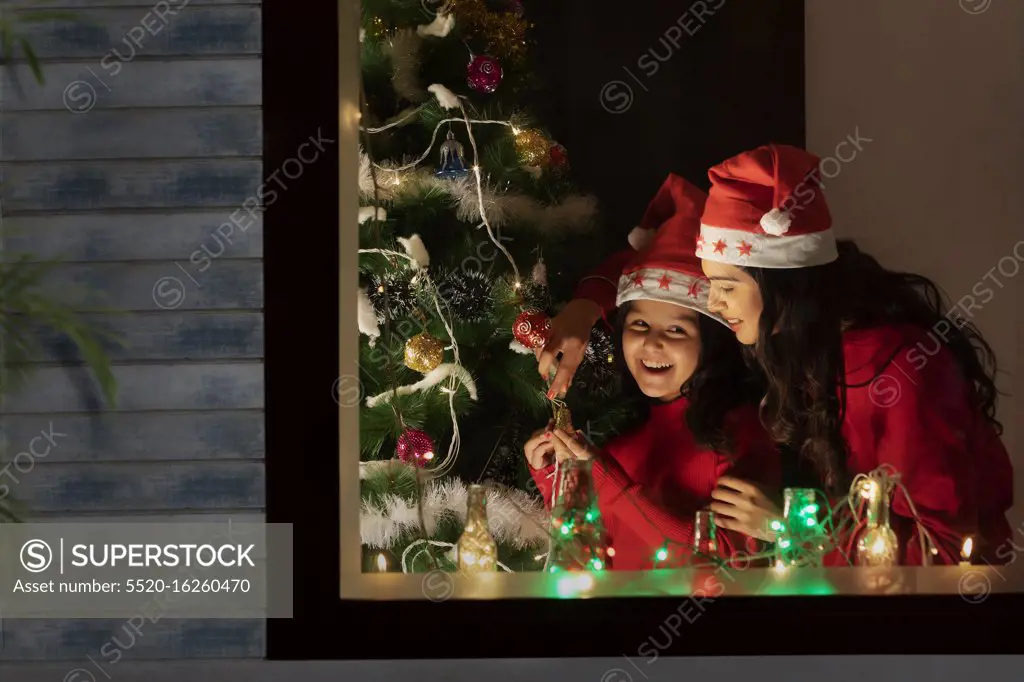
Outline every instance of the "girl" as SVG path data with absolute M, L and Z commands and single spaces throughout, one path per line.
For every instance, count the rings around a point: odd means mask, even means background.
M 613 569 L 638 570 L 682 564 L 693 542 L 693 514 L 707 505 L 716 482 L 727 472 L 768 485 L 779 485 L 780 469 L 777 451 L 758 423 L 755 402 L 762 390 L 744 364 L 740 350 L 721 319 L 706 311 L 707 283 L 691 250 L 706 196 L 683 179 L 672 174 L 646 212 L 643 223 L 650 227 L 660 226 L 652 243 L 626 266 L 618 282 L 617 296 L 600 306 L 606 312 L 618 305 L 620 359 L 635 382 L 635 387 L 650 399 L 650 412 L 644 425 L 614 439 L 603 454 L 568 433 L 548 428 L 535 433 L 523 450 L 543 497 L 550 506 L 555 461 L 569 457 L 594 458 L 593 472 L 598 502 L 615 550 Z M 737 532 L 718 535 L 720 554 L 734 558 L 751 540 Z M 666 546 L 672 554 L 658 562 L 657 551 Z
M 1012 469 L 995 414 L 994 358 L 988 345 L 970 322 L 944 310 L 937 286 L 922 276 L 889 271 L 850 242 L 835 241 L 829 211 L 816 180 L 819 158 L 797 148 L 772 144 L 737 156 L 708 171 L 712 184 L 695 250 L 711 283 L 709 309 L 723 316 L 739 340 L 765 373 L 768 389 L 761 406 L 762 417 L 776 441 L 791 446 L 814 470 L 828 494 L 846 493 L 851 477 L 885 464 L 894 466 L 937 550 L 926 558 L 906 495 L 894 494 L 891 523 L 900 541 L 902 564 L 921 564 L 925 558 L 946 564 L 958 561 L 966 536 L 974 536 L 975 557 L 990 558 L 994 549 L 1011 535 L 1005 513 L 1012 503 Z M 780 514 L 761 486 L 743 483 L 740 491 L 720 489 L 713 494 L 719 525 L 770 540 L 764 523 Z M 827 563 L 844 561 L 834 552 Z

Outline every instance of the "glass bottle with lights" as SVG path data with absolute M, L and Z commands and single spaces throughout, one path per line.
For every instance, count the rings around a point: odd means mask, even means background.
M 899 546 L 898 539 L 889 524 L 890 510 L 890 492 L 873 479 L 867 479 L 861 489 L 861 496 L 866 499 L 867 511 L 865 526 L 858 539 L 856 547 L 856 564 L 860 566 L 883 567 L 890 567 L 898 563 Z
M 772 529 L 778 531 L 776 542 L 776 566 L 821 566 L 827 537 L 819 519 L 819 507 L 817 490 L 805 488 L 785 488 L 784 494 L 783 521 L 772 523 Z
M 466 520 L 462 534 L 457 543 L 457 559 L 459 571 L 465 573 L 479 573 L 494 572 L 497 567 L 497 545 L 489 530 L 486 506 L 486 485 L 470 485 L 468 491 Z
M 560 462 L 556 484 L 557 495 L 551 514 L 552 531 L 548 570 L 552 572 L 563 571 L 600 571 L 608 569 L 611 553 L 607 545 L 607 537 L 603 524 L 593 483 L 592 460 L 567 459 Z
M 708 509 L 702 509 L 695 513 L 693 547 L 696 563 L 704 563 L 718 555 L 718 548 L 716 536 L 716 526 L 714 518 L 714 512 Z

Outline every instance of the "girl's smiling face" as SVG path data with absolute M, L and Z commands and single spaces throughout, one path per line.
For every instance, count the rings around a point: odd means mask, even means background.
M 736 335 L 738 341 L 745 345 L 755 345 L 758 338 L 759 321 L 763 306 L 763 301 L 758 284 L 749 273 L 736 266 L 702 259 L 702 268 L 711 283 L 708 302 L 709 310 L 722 316 Z
M 648 397 L 669 401 L 680 396 L 683 384 L 691 378 L 699 362 L 701 347 L 698 319 L 699 312 L 674 304 L 647 300 L 632 301 L 624 320 L 622 336 L 623 355 L 627 366 L 642 392 Z

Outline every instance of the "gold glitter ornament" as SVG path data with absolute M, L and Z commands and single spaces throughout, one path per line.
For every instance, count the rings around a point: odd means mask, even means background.
M 438 339 L 425 332 L 411 338 L 406 342 L 404 350 L 404 364 L 415 371 L 426 374 L 438 367 L 442 362 L 444 351 L 443 343 Z
M 521 164 L 528 166 L 547 166 L 550 162 L 550 141 L 539 131 L 535 129 L 524 129 L 515 134 L 515 145 Z
M 554 428 L 568 433 L 574 433 L 571 412 L 565 403 L 557 402 L 554 405 Z

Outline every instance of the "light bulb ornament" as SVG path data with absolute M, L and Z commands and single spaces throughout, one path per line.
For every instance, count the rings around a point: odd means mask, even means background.
M 885 477 L 869 477 L 862 480 L 860 487 L 854 487 L 853 494 L 858 494 L 866 500 L 867 515 L 856 543 L 856 563 L 861 566 L 882 567 L 891 567 L 899 562 L 899 540 L 889 523 L 890 496 L 893 490 L 892 482 Z

